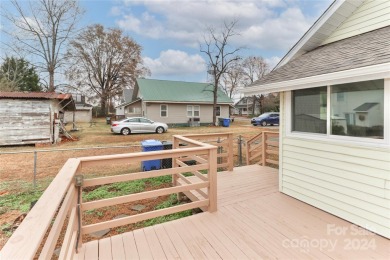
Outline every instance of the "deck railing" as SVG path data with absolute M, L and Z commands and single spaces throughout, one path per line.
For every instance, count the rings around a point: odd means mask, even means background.
M 232 150 L 232 134 L 208 134 L 210 135 L 173 136 L 173 149 L 169 150 L 77 158 L 69 159 L 18 228 L 7 242 L 0 254 L 0 259 L 31 259 L 35 257 L 42 259 L 51 259 L 61 233 L 65 232 L 61 247 L 59 259 L 71 259 L 82 245 L 82 236 L 101 230 L 129 224 L 190 209 L 199 208 L 212 212 L 217 210 L 217 168 L 224 166 L 233 169 Z M 93 224 L 83 225 L 82 217 L 84 211 L 136 201 L 180 192 L 187 193 L 192 202 L 175 206 Z M 172 175 L 172 187 L 165 188 L 101 200 L 82 202 L 82 188 L 162 176 Z M 172 168 L 87 179 L 83 180 L 82 171 L 91 167 L 103 165 L 105 166 L 131 162 L 137 162 L 163 159 L 172 159 Z M 201 142 L 193 139 L 204 139 L 206 138 L 226 139 L 227 152 L 218 155 L 217 146 Z M 218 156 L 227 158 L 227 162 L 222 163 L 218 166 Z M 197 181 L 187 177 L 190 174 L 197 177 Z M 180 146 L 183 142 L 187 146 Z
M 277 132 L 268 131 L 264 131 L 246 141 L 246 161 L 247 165 L 254 163 L 258 163 L 261 165 L 266 166 L 266 164 L 279 165 L 279 139 L 278 141 L 279 133 Z

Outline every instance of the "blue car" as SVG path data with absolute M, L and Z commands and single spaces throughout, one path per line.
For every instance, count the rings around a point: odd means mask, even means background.
M 271 125 L 271 126 L 276 124 L 279 125 L 279 113 L 277 112 L 269 112 L 263 114 L 258 117 L 255 117 L 251 119 L 251 124 L 255 126 L 259 125 L 264 126 Z

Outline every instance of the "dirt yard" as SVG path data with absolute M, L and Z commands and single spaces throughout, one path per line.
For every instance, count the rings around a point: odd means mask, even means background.
M 252 126 L 247 118 L 238 118 L 228 127 L 191 127 L 170 128 L 166 134 L 134 134 L 127 136 L 112 134 L 110 130 L 110 126 L 106 124 L 104 119 L 97 120 L 96 125 L 91 127 L 90 124 L 77 124 L 79 131 L 71 132 L 76 141 L 65 140 L 59 144 L 35 147 L 29 146 L 0 147 L 0 249 L 11 234 L 15 226 L 15 220 L 29 210 L 31 202 L 38 199 L 44 190 L 69 158 L 78 157 L 136 152 L 141 151 L 141 141 L 151 139 L 171 141 L 173 135 L 231 132 L 234 136 L 234 146 L 235 164 L 238 165 L 238 136 L 241 135 L 244 141 L 261 132 L 265 128 Z M 119 214 L 124 214 L 130 205 L 123 205 L 107 212 L 103 210 L 87 214 L 85 219 L 89 222 L 95 219 L 107 220 Z M 113 173 L 119 174 L 130 170 L 130 165 L 120 165 L 115 168 L 99 168 L 97 172 L 109 175 Z M 167 198 L 162 198 L 153 202 L 145 202 L 146 211 L 162 205 Z M 129 227 L 112 230 L 108 235 L 119 233 L 138 227 L 136 224 Z M 34 151 L 37 151 L 36 164 L 36 188 L 33 187 L 34 161 Z M 123 148 L 96 149 L 113 146 L 127 146 Z M 86 150 L 52 151 L 62 149 L 79 149 L 86 148 Z M 279 127 L 267 127 L 266 130 L 277 131 Z M 244 157 L 246 148 L 242 145 Z M 15 153 L 13 154 L 1 154 L 3 153 Z M 242 161 L 245 163 L 245 156 Z M 93 170 L 89 173 L 93 175 Z M 144 187 L 150 189 L 154 187 Z M 145 223 L 149 225 L 154 223 Z

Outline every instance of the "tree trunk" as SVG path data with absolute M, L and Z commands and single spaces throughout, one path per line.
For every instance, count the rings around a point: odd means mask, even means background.
M 106 105 L 107 101 L 105 97 L 102 96 L 101 99 L 100 103 L 101 107 L 101 111 L 102 115 L 106 116 L 107 115 L 106 110 Z
M 214 126 L 218 125 L 216 123 L 216 115 L 217 99 L 218 83 L 217 79 L 216 78 L 217 77 L 214 77 L 215 79 L 214 85 L 213 98 L 213 124 Z
M 51 71 L 50 69 L 49 74 L 49 85 L 48 92 L 53 92 L 55 91 L 54 80 L 54 71 Z
M 252 116 L 255 116 L 255 112 L 256 102 L 257 99 L 255 95 L 253 95 L 252 104 Z

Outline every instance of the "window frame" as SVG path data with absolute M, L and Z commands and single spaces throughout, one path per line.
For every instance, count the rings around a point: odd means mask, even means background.
M 168 105 L 166 104 L 160 104 L 160 117 L 163 118 L 167 118 L 168 116 Z M 162 114 L 161 113 L 165 110 L 162 110 L 162 106 L 165 106 L 166 108 L 165 113 L 166 111 L 166 116 L 162 116 Z
M 383 139 L 377 139 L 366 137 L 358 137 L 338 135 L 334 135 L 330 134 L 331 132 L 331 86 L 338 84 L 327 85 L 327 115 L 326 134 L 292 131 L 292 113 L 293 97 L 292 90 L 284 92 L 285 94 L 284 104 L 285 120 L 285 129 L 287 137 L 292 137 L 322 141 L 333 141 L 343 143 L 353 144 L 357 145 L 374 146 L 384 146 L 388 147 L 390 144 L 390 78 L 384 78 L 384 133 Z M 365 81 L 376 80 L 374 79 L 370 79 L 366 80 L 360 80 L 356 82 Z M 306 88 L 313 88 L 320 87 L 322 86 L 312 86 Z M 353 81 L 348 82 L 344 82 L 339 84 L 348 83 L 353 83 Z M 382 77 L 377 79 L 383 79 Z
M 221 106 L 216 106 L 216 112 L 216 116 L 221 116 Z M 217 108 L 219 108 L 219 114 L 217 114 L 218 109 Z
M 187 105 L 187 109 L 186 112 L 187 118 L 193 118 L 195 117 L 200 118 L 200 109 L 200 105 Z M 197 116 L 195 116 L 195 107 L 199 107 L 199 110 L 197 110 L 199 113 L 199 115 Z M 191 115 L 188 114 L 188 112 L 191 112 Z M 189 109 L 190 108 L 192 109 Z

